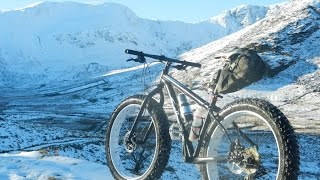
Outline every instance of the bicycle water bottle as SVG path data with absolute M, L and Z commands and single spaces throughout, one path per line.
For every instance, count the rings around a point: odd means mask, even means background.
M 186 123 L 187 123 L 193 119 L 193 113 L 189 103 L 185 94 L 182 93 L 178 95 L 178 101 L 180 109 L 180 112 L 185 122 Z
M 207 111 L 205 108 L 198 106 L 196 110 L 190 131 L 189 138 L 190 141 L 194 141 L 199 139 L 200 132 L 203 124 L 203 122 L 206 117 L 208 112 Z

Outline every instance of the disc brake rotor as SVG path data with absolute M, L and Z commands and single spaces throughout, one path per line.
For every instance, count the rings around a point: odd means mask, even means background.
M 260 156 L 255 145 L 254 147 L 244 148 L 240 143 L 238 139 L 232 146 L 231 144 L 231 150 L 229 154 L 229 161 L 228 166 L 231 172 L 235 174 L 239 174 L 244 173 L 248 175 L 249 175 L 253 174 L 257 172 L 260 166 Z

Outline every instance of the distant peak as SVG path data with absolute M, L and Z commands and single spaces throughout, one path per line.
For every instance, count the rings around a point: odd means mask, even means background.
M 17 10 L 22 10 L 30 8 L 34 8 L 35 7 L 40 6 L 40 5 L 45 3 L 45 1 L 39 1 L 28 5 L 21 8 L 14 9 Z
M 105 2 L 107 3 L 97 4 L 92 4 L 96 6 L 101 6 L 109 8 L 117 8 L 122 9 L 127 11 L 131 11 L 134 15 L 135 14 L 131 9 L 124 5 L 119 3 L 109 2 Z
M 236 7 L 229 10 L 224 11 L 224 12 L 217 16 L 214 16 L 207 21 L 216 24 L 218 24 L 224 27 L 229 27 L 231 26 L 235 28 L 240 28 L 246 27 L 266 17 L 269 8 L 265 6 L 249 5 L 241 5 Z
M 109 3 L 111 2 L 103 3 L 82 3 L 69 1 L 59 2 L 40 1 L 35 3 L 34 3 L 21 8 L 11 10 L 1 11 L 1 13 L 13 11 L 22 11 L 38 16 L 47 15 L 51 13 L 53 17 L 54 16 L 62 16 L 67 14 L 69 18 L 70 16 L 77 17 L 84 15 L 89 16 L 95 16 L 98 14 L 107 16 L 112 15 L 121 17 L 123 16 L 132 17 L 134 18 L 138 16 L 130 9 L 126 6 L 116 3 Z
M 23 11 L 27 9 L 47 8 L 60 7 L 95 7 L 112 8 L 116 8 L 122 10 L 126 10 L 124 11 L 130 12 L 135 15 L 135 13 L 130 9 L 128 7 L 118 3 L 109 2 L 103 3 L 93 3 L 95 2 L 89 3 L 82 3 L 70 1 L 59 2 L 39 1 L 40 2 L 33 3 L 24 7 L 16 9 L 13 10 L 21 10 Z
M 222 15 L 231 14 L 229 13 L 234 14 L 241 12 L 251 13 L 258 12 L 265 9 L 267 9 L 269 8 L 265 6 L 251 5 L 243 5 L 245 4 L 238 6 L 229 10 L 224 11 L 222 14 Z
M 264 8 L 267 6 L 253 5 L 246 4 L 242 4 L 229 10 L 230 11 L 235 11 L 241 9 L 251 9 L 260 8 Z

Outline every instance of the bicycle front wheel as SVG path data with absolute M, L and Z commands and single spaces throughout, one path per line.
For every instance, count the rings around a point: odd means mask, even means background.
M 286 117 L 274 106 L 266 101 L 255 99 L 244 99 L 234 102 L 223 108 L 220 113 L 221 119 L 221 124 L 226 128 L 229 138 L 218 125 L 209 130 L 205 145 L 202 152 L 203 157 L 224 157 L 227 161 L 223 163 L 211 162 L 202 166 L 202 174 L 205 179 L 268 179 L 272 180 L 277 179 L 297 179 L 299 172 L 299 149 L 296 137 L 292 127 Z
M 110 120 L 106 133 L 106 157 L 109 168 L 115 179 L 156 179 L 160 178 L 167 164 L 169 157 L 171 146 L 171 141 L 168 129 L 167 118 L 163 110 L 153 98 L 147 105 L 147 106 L 143 111 L 142 117 L 138 119 L 136 128 L 133 130 L 131 139 L 129 138 L 129 134 L 135 120 L 141 108 L 141 106 L 145 96 L 137 95 L 124 100 L 115 110 Z

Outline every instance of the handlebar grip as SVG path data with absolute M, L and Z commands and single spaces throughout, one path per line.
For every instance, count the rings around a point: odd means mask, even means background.
M 139 55 L 143 55 L 143 53 L 141 50 L 140 52 L 138 51 L 127 49 L 125 51 L 126 54 Z
M 201 64 L 199 63 L 188 62 L 184 63 L 184 64 L 189 66 L 201 68 Z
M 203 66 L 199 63 L 193 63 L 195 64 L 194 67 L 202 68 L 200 67 Z

